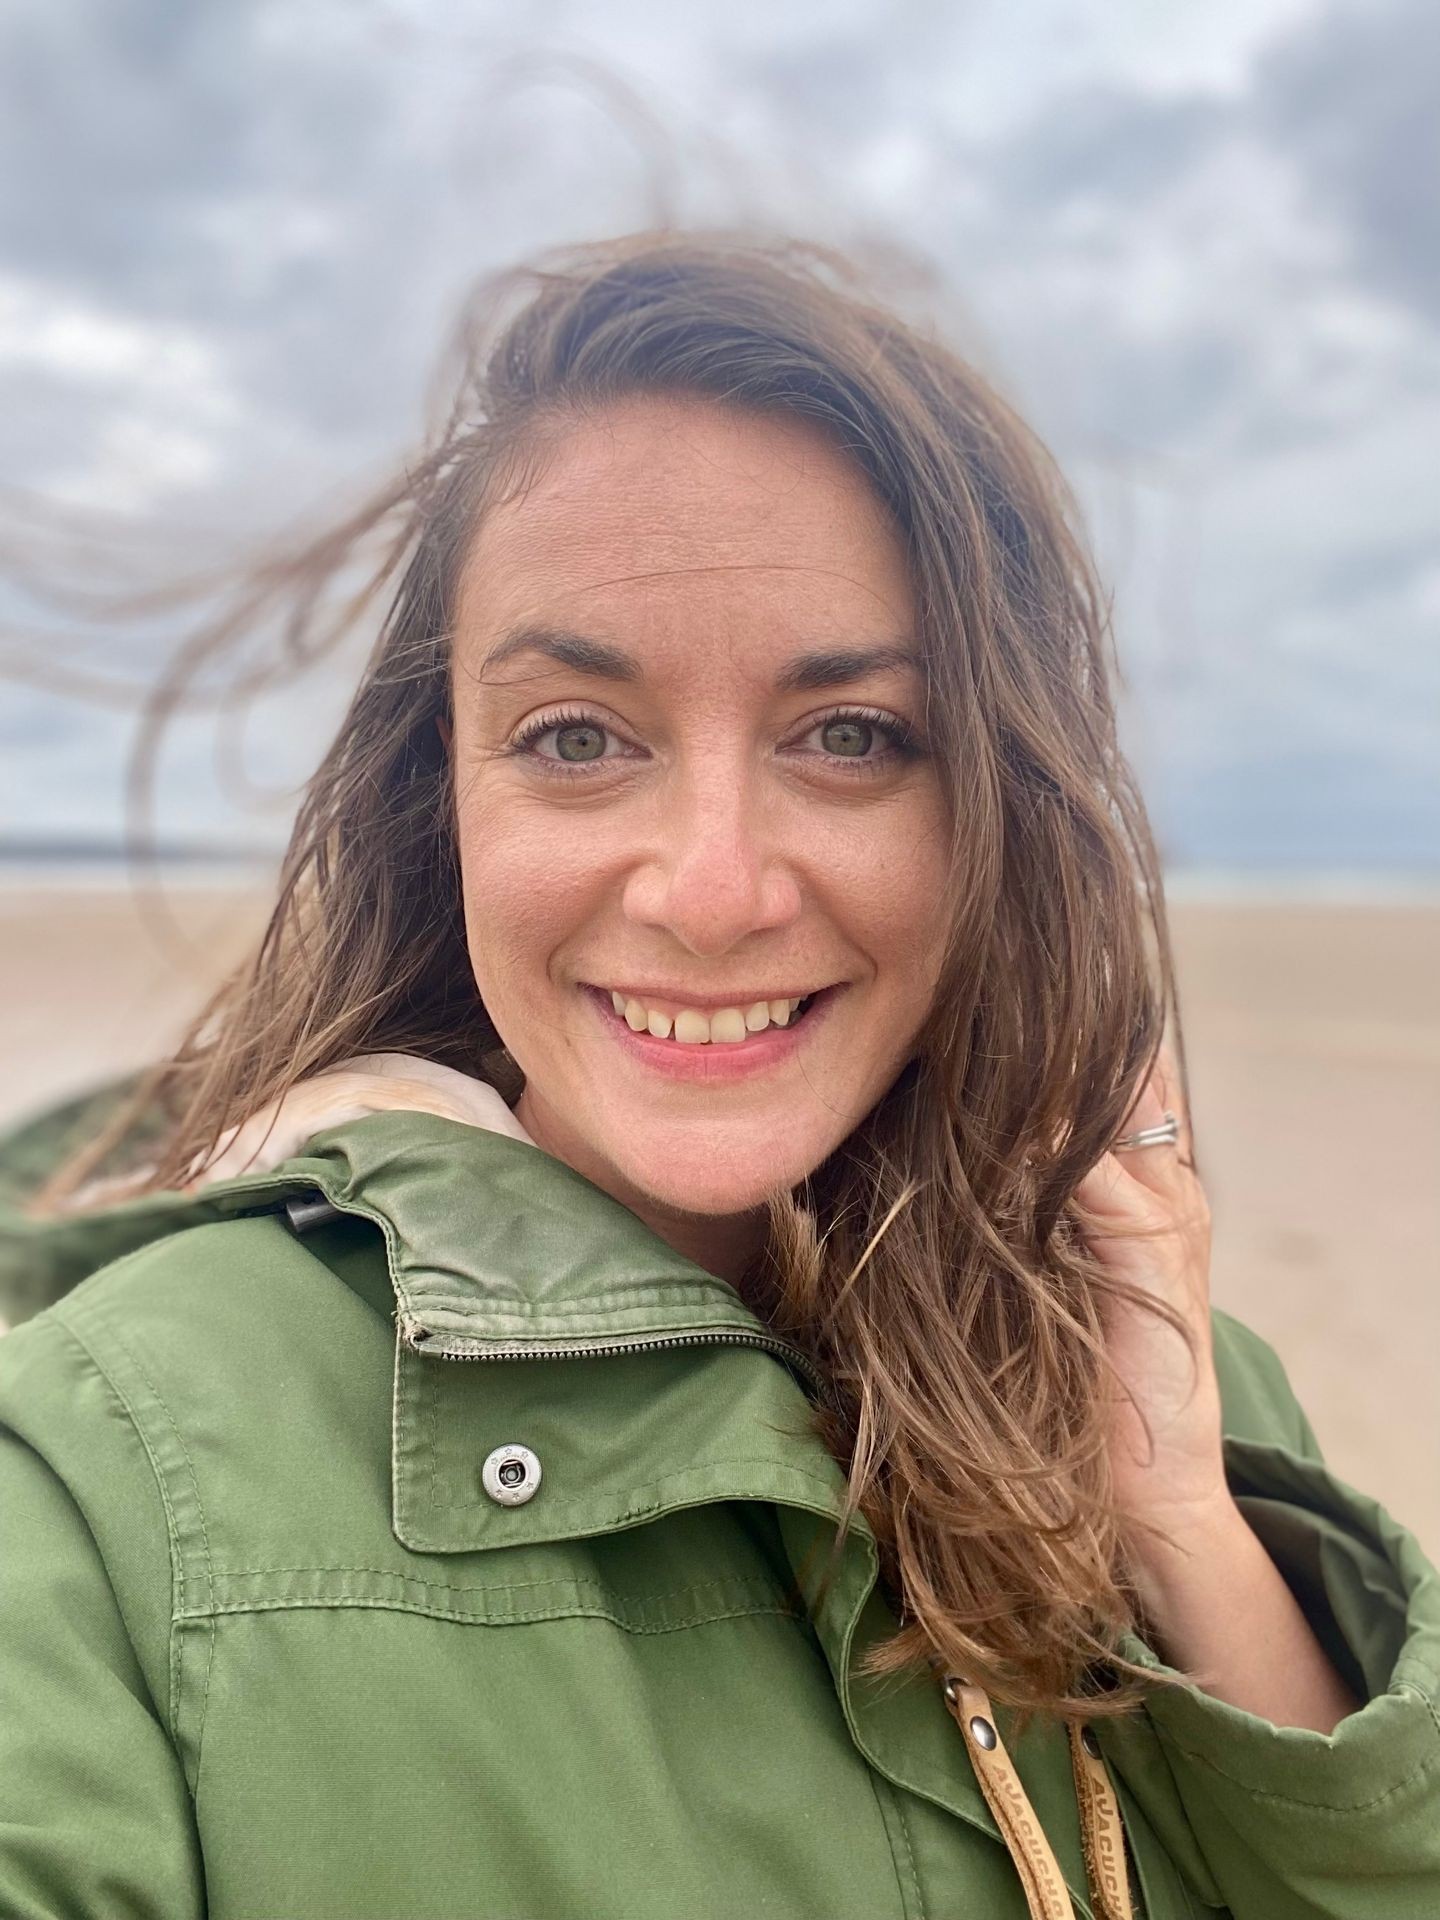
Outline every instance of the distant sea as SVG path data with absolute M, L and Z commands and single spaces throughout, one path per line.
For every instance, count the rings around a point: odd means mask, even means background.
M 122 845 L 97 839 L 64 841 L 16 838 L 0 842 L 0 890 L 108 891 L 147 882 L 185 890 L 262 889 L 278 872 L 280 848 L 171 842 L 155 844 L 140 861 L 132 863 Z M 1440 906 L 1440 870 L 1413 874 L 1346 869 L 1236 870 L 1195 866 L 1167 868 L 1165 875 L 1167 897 L 1176 903 Z
M 103 890 L 122 888 L 145 882 L 207 890 L 261 887 L 277 873 L 281 856 L 280 848 L 158 842 L 133 856 L 121 844 L 97 839 L 52 840 L 15 838 L 0 841 L 0 889 Z

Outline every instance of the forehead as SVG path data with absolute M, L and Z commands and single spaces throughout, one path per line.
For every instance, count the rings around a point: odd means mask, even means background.
M 489 509 L 466 557 L 457 604 L 457 643 L 476 661 L 499 633 L 523 621 L 550 621 L 657 645 L 719 637 L 767 653 L 807 636 L 820 641 L 908 631 L 914 618 L 903 540 L 860 469 L 817 428 L 782 416 L 751 414 L 700 402 L 645 399 L 618 405 L 563 432 L 521 492 Z

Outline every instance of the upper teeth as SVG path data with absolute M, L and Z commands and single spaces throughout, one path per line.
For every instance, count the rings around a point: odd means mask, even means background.
M 749 1033 L 759 1032 L 770 1024 L 787 1025 L 796 1010 L 809 996 L 779 999 L 719 1009 L 710 1014 L 682 1007 L 672 1016 L 612 989 L 612 1002 L 615 1012 L 623 1017 L 633 1031 L 648 1030 L 652 1036 L 663 1039 L 672 1038 L 681 1044 L 732 1043 L 743 1041 Z

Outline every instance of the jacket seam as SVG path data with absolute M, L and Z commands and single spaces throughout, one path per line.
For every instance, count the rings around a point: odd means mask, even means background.
M 183 1459 L 200 1532 L 204 1576 L 208 1586 L 212 1578 L 210 1549 L 204 1511 L 192 1459 L 171 1411 L 127 1341 L 111 1325 L 107 1331 L 147 1389 L 163 1415 Z M 201 1702 L 195 1734 L 195 1762 L 192 1795 L 198 1803 L 203 1755 L 203 1743 L 216 1638 L 213 1617 L 209 1622 Z M 172 1611 L 171 1630 L 172 1655 L 171 1664 L 171 1731 L 178 1748 L 181 1738 L 178 1722 L 181 1685 L 178 1626 L 181 1619 L 192 1617 L 188 1613 Z M 180 1609 L 184 1609 L 187 1581 L 177 1528 L 172 1538 L 172 1553 L 180 1568 L 178 1584 Z M 143 1429 L 132 1407 L 127 1402 L 126 1411 L 143 1440 Z M 167 1513 L 173 1518 L 173 1511 L 167 1498 Z M 91 1353 L 97 1367 L 102 1365 Z
M 523 1318 L 562 1318 L 588 1311 L 610 1308 L 646 1308 L 670 1304 L 719 1306 L 741 1330 L 753 1324 L 737 1315 L 735 1300 L 721 1289 L 691 1283 L 658 1281 L 648 1284 L 555 1300 L 533 1300 L 524 1295 L 487 1291 L 479 1301 L 459 1299 L 454 1295 L 433 1293 L 401 1285 L 411 1309 L 429 1308 L 433 1311 L 461 1311 L 464 1306 L 483 1307 L 483 1312 L 466 1313 L 465 1317 L 479 1319 L 515 1314 Z
M 1152 1900 L 1151 1873 L 1152 1846 L 1141 1846 L 1139 1836 L 1142 1832 L 1169 1869 L 1167 1876 L 1157 1872 L 1157 1881 L 1166 1880 L 1164 1891 L 1177 1894 L 1184 1904 L 1183 1916 L 1177 1914 L 1174 1920 L 1226 1920 L 1228 1909 L 1202 1899 L 1192 1886 L 1189 1875 L 1169 1851 L 1133 1797 L 1128 1781 L 1117 1769 L 1112 1771 L 1112 1784 L 1119 1810 L 1136 1920 L 1144 1920 L 1159 1909 Z M 1178 1799 L 1180 1791 L 1169 1756 L 1162 1757 Z M 1193 1828 L 1187 1811 L 1184 1816 L 1193 1836 Z M 1105 1920 L 1097 1909 L 1094 1920 Z
M 112 1329 L 112 1335 L 155 1399 L 181 1452 L 190 1486 L 200 1530 L 205 1578 L 208 1586 L 212 1578 L 212 1566 L 207 1527 L 197 1479 L 190 1454 L 171 1411 L 127 1342 Z M 209 1625 L 200 1709 L 195 1734 L 195 1768 L 193 1794 L 198 1805 L 203 1759 L 203 1743 L 208 1714 L 208 1699 L 215 1649 L 216 1631 L 213 1619 Z
M 462 1593 L 485 1592 L 514 1592 L 552 1586 L 583 1587 L 607 1594 L 614 1591 L 603 1582 L 582 1577 L 553 1576 L 529 1581 L 457 1583 L 440 1580 L 426 1580 L 397 1568 L 322 1565 L 318 1566 L 239 1568 L 218 1568 L 213 1571 L 212 1581 L 216 1584 L 226 1579 L 285 1574 L 367 1574 L 404 1581 L 409 1584 Z M 644 1603 L 671 1599 L 735 1585 L 733 1577 L 694 1583 L 642 1595 Z
M 741 1606 L 699 1614 L 682 1621 L 653 1625 L 635 1624 L 608 1608 L 569 1605 L 526 1609 L 490 1621 L 467 1609 L 361 1595 L 339 1595 L 326 1599 L 274 1599 L 216 1605 L 187 1617 L 208 1622 L 213 1643 L 216 1620 L 220 1617 L 286 1611 L 368 1610 L 419 1616 L 499 1628 L 554 1620 L 584 1618 L 604 1619 L 630 1635 L 651 1636 L 687 1631 L 695 1627 L 736 1618 L 773 1617 L 803 1621 L 804 1613 L 786 1605 Z
M 54 1322 L 84 1355 L 119 1404 L 143 1450 L 152 1472 L 165 1517 L 171 1576 L 171 1617 L 167 1639 L 168 1696 L 165 1716 L 171 1739 L 178 1745 L 178 1642 L 174 1622 L 185 1605 L 186 1572 L 179 1546 L 178 1528 L 165 1475 L 143 1426 L 127 1394 L 84 1337 L 58 1306 L 52 1309 Z
M 1220 1766 L 1208 1756 L 1191 1747 L 1171 1733 L 1165 1732 L 1160 1737 L 1186 1757 L 1252 1797 L 1316 1814 L 1341 1817 L 1370 1811 L 1404 1791 L 1440 1762 L 1440 1748 L 1422 1757 L 1406 1774 L 1369 1800 L 1348 1802 L 1342 1805 L 1334 1805 L 1260 1787 Z M 1417 1689 L 1404 1688 L 1425 1706 L 1427 1716 L 1436 1732 L 1440 1734 L 1440 1719 L 1433 1704 Z
M 1396 1661 L 1397 1674 L 1401 1668 L 1412 1669 L 1423 1675 L 1433 1692 L 1440 1689 L 1440 1677 L 1432 1666 L 1421 1656 L 1402 1649 Z
M 896 1814 L 905 1851 L 906 1862 L 915 1894 L 918 1920 L 927 1920 L 925 1903 L 903 1805 L 898 1795 L 893 1795 Z
M 872 1768 L 866 1768 L 890 1849 L 900 1892 L 903 1920 L 917 1920 L 927 1920 L 927 1912 L 901 1798 L 885 1777 Z M 903 1866 L 892 1828 L 891 1812 L 898 1827 L 904 1856 Z

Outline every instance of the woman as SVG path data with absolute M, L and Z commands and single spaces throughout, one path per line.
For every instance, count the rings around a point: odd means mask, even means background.
M 1208 1302 L 1209 1219 L 1164 1013 L 1175 1001 L 1156 857 L 1116 740 L 1103 604 L 1043 450 L 966 365 L 858 293 L 816 251 L 647 234 L 552 262 L 473 359 L 439 438 L 394 492 L 277 575 L 306 609 L 372 534 L 394 532 L 372 585 L 402 575 L 353 705 L 303 804 L 264 942 L 12 1245 L 34 1315 L 0 1345 L 2 1911 L 12 1915 L 380 1916 L 1126 1915 L 1363 1920 L 1440 1913 L 1440 1585 L 1411 1536 L 1328 1472 L 1272 1353 Z

